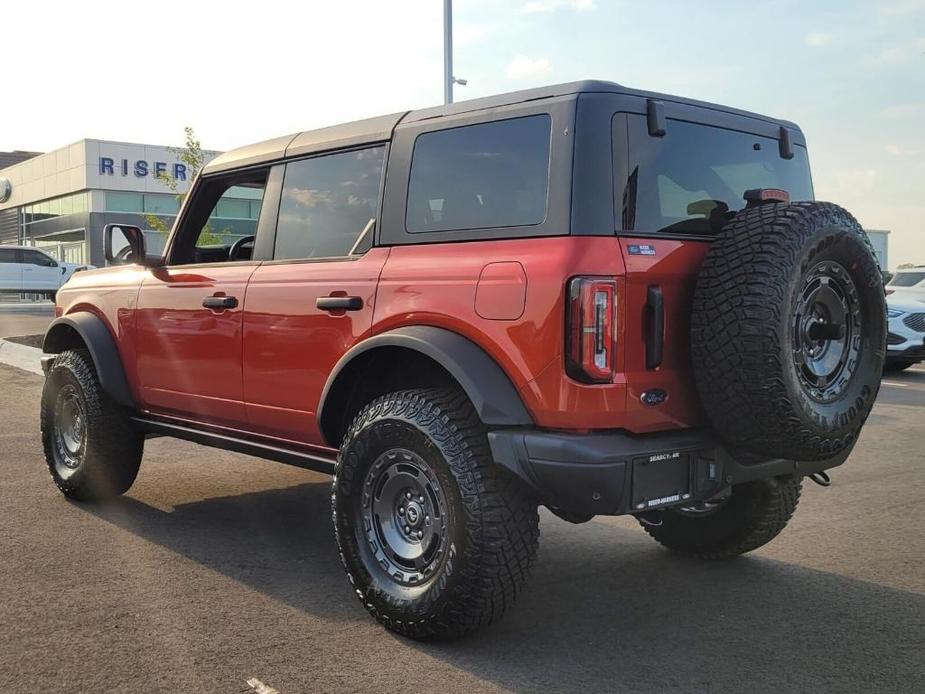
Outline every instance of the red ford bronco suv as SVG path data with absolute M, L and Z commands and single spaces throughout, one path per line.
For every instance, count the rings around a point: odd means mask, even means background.
M 331 473 L 334 530 L 348 578 L 366 609 L 391 630 L 418 639 L 453 638 L 496 620 L 520 593 L 538 548 L 538 505 L 575 524 L 603 515 L 633 514 L 656 540 L 676 553 L 721 559 L 762 547 L 783 529 L 797 505 L 803 476 L 819 480 L 848 456 L 877 395 L 885 350 L 886 316 L 881 274 L 862 229 L 851 215 L 833 204 L 814 202 L 804 136 L 795 124 L 738 110 L 599 82 L 579 82 L 408 112 L 283 137 L 222 154 L 205 167 L 186 197 L 162 256 L 147 256 L 142 230 L 117 224 L 106 228 L 107 268 L 76 274 L 57 294 L 57 315 L 44 340 L 46 382 L 40 411 L 44 449 L 53 480 L 67 497 L 90 501 L 125 493 L 136 477 L 147 437 L 170 436 Z

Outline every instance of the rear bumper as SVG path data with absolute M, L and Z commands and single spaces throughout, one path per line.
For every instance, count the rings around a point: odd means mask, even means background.
M 617 515 L 667 507 L 722 495 L 732 484 L 785 475 L 804 475 L 841 465 L 850 451 L 828 460 L 809 462 L 775 459 L 746 464 L 735 461 L 709 430 L 688 430 L 647 435 L 634 435 L 621 431 L 587 434 L 573 434 L 520 429 L 490 431 L 489 440 L 494 460 L 528 483 L 547 506 L 579 514 Z

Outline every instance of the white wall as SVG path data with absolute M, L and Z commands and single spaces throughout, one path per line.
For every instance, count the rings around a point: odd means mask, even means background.
M 888 270 L 889 266 L 888 245 L 889 235 L 890 231 L 884 230 L 865 229 L 876 254 L 882 270 Z

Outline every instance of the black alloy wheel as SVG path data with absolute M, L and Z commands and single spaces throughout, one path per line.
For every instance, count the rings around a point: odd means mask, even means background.
M 856 287 L 848 271 L 839 263 L 825 260 L 812 268 L 807 275 L 798 296 L 793 322 L 793 356 L 800 382 L 807 394 L 819 403 L 827 403 L 836 399 L 847 387 L 858 365 L 862 328 L 861 308 Z
M 439 481 L 433 471 L 419 455 L 407 449 L 395 448 L 383 452 L 370 467 L 365 477 L 362 495 L 358 498 L 355 510 L 357 527 L 362 528 L 366 542 L 375 559 L 398 585 L 416 585 L 429 578 L 445 557 L 449 542 L 447 501 Z

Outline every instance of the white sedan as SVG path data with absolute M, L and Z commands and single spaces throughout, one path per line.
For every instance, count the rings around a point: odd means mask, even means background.
M 900 370 L 905 369 L 920 361 L 925 360 L 925 302 L 897 293 L 887 296 L 888 316 L 887 354 L 885 369 L 890 370 Z
M 0 245 L 0 291 L 10 291 L 46 294 L 52 296 L 75 272 L 92 268 L 92 265 L 60 262 L 39 249 L 25 246 Z

